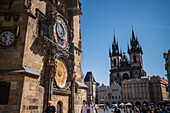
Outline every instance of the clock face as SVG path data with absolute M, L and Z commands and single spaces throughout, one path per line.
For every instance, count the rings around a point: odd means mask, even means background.
M 54 35 L 55 41 L 60 47 L 65 48 L 67 47 L 67 42 L 68 34 L 67 31 L 68 33 L 67 29 L 67 28 L 64 21 L 62 21 L 64 20 L 59 17 L 57 17 L 56 20 L 56 22 L 54 26 Z
M 55 67 L 56 73 L 55 79 L 57 84 L 60 88 L 63 88 L 65 86 L 67 79 L 68 74 L 66 65 L 64 61 L 60 59 L 55 62 L 57 62 L 57 66 Z
M 1 33 L 0 36 L 0 45 L 7 46 L 11 45 L 14 41 L 14 34 L 12 32 L 8 31 L 5 31 Z

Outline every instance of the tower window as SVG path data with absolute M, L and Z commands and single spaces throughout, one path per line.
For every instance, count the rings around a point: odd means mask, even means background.
M 116 59 L 114 59 L 114 66 L 116 66 Z
M 133 63 L 137 63 L 136 56 L 135 54 L 133 57 Z

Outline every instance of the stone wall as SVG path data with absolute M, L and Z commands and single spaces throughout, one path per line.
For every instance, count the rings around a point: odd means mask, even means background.
M 17 73 L 0 73 L 0 82 L 9 82 L 10 84 L 10 88 L 9 97 L 8 104 L 6 105 L 0 105 L 0 113 L 19 113 L 20 111 L 20 106 L 22 93 L 23 83 L 24 78 L 23 74 Z M 2 91 L 1 93 L 3 93 Z
M 83 100 L 87 100 L 87 89 L 77 89 L 77 93 L 75 95 L 75 113 L 80 113 L 81 111 L 81 107 L 83 104 Z
M 5 113 L 3 112 L 10 113 L 26 113 L 31 112 L 42 113 L 43 104 L 44 88 L 38 85 L 38 77 L 30 77 L 30 74 L 18 73 L 10 72 L 12 73 L 0 73 L 0 82 L 9 82 L 10 84 L 10 90 L 8 104 L 6 105 L 0 105 L 0 113 Z M 29 77 L 27 76 L 25 75 L 29 75 Z
M 39 85 L 38 81 L 38 77 L 25 76 L 24 78 L 23 91 L 22 96 L 21 107 L 20 112 L 23 113 L 30 113 L 28 112 L 32 113 L 30 112 L 42 113 L 43 111 L 43 103 L 44 93 L 44 89 L 43 87 Z
M 75 59 L 74 60 L 75 64 L 74 69 L 76 76 L 77 74 L 76 81 L 83 82 L 84 82 L 83 79 L 84 81 L 84 76 L 81 70 L 81 49 L 80 45 L 81 47 L 81 43 L 80 28 L 80 15 L 77 15 L 73 17 L 73 22 L 74 36 L 73 42 L 75 47 L 74 51 L 74 55 Z
M 52 100 L 53 104 L 56 108 L 57 110 L 57 103 L 60 102 L 61 104 L 62 113 L 68 113 L 69 111 L 68 112 L 69 106 L 69 96 L 53 95 L 52 96 Z

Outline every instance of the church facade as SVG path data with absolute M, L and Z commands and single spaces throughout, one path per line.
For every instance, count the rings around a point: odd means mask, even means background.
M 114 35 L 114 40 L 112 44 L 112 50 L 109 49 L 109 55 L 111 64 L 110 75 L 110 86 L 115 82 L 119 84 L 120 86 L 124 79 L 125 80 L 126 80 L 134 78 L 139 78 L 143 76 L 146 76 L 146 74 L 143 68 L 143 63 L 142 56 L 143 52 L 141 46 L 139 44 L 138 39 L 135 35 L 133 29 L 132 32 L 132 38 L 130 40 L 130 48 L 128 44 L 128 52 L 130 60 L 128 60 L 127 56 L 119 50 L 119 46 L 117 41 L 116 40 L 115 36 Z
M 41 113 L 46 109 L 48 101 L 51 100 L 57 109 L 57 113 L 79 113 L 82 104 L 82 100 L 86 100 L 87 92 L 87 87 L 84 83 L 84 76 L 81 70 L 81 34 L 80 30 L 81 4 L 78 0 L 8 0 L 1 0 L 0 3 L 0 54 L 0 92 L 4 92 L 0 96 L 0 112 L 21 113 L 28 113 L 32 112 Z

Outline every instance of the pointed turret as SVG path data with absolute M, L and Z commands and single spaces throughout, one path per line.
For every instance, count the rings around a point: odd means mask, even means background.
M 133 27 L 132 30 L 132 41 L 136 39 L 135 38 Z
M 114 34 L 114 40 L 112 44 L 112 55 L 116 55 L 119 54 L 119 49 L 118 42 L 116 42 L 116 39 Z
M 129 45 L 128 43 L 128 54 L 130 52 Z
M 142 53 L 141 49 L 139 49 L 139 44 L 137 36 L 135 38 L 133 27 L 132 30 L 132 38 L 130 40 L 131 50 L 129 47 L 128 52 L 129 54 L 129 52 L 133 52 L 137 51 Z
M 114 44 L 116 44 L 116 40 L 115 35 L 114 33 Z

